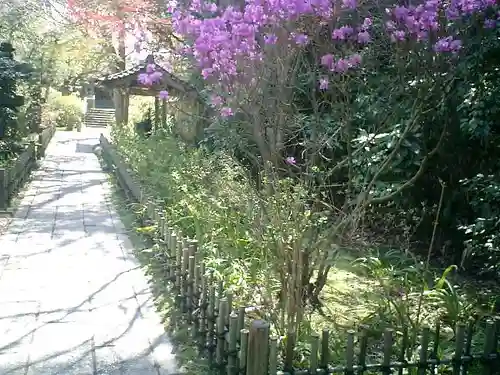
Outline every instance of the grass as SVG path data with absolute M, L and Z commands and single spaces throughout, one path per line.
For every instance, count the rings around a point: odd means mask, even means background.
M 317 315 L 315 325 L 320 330 L 329 326 L 333 322 L 339 326 L 352 327 L 360 321 L 377 307 L 377 299 L 376 290 L 378 286 L 377 281 L 361 275 L 345 260 L 344 264 L 338 264 L 329 274 L 328 281 L 322 293 L 321 298 L 324 308 L 324 316 Z

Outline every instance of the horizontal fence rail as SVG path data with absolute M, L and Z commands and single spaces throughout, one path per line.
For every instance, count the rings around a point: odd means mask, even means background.
M 11 199 L 27 179 L 36 164 L 36 147 L 34 143 L 30 143 L 24 151 L 19 156 L 12 166 L 4 168 L 0 168 L 0 210 L 6 210 L 8 207 Z
M 7 210 L 11 200 L 14 196 L 28 179 L 32 171 L 36 166 L 37 159 L 39 159 L 45 155 L 45 151 L 53 136 L 56 130 L 55 126 L 50 126 L 42 131 L 38 136 L 38 143 L 31 142 L 27 145 L 25 150 L 21 153 L 12 165 L 4 168 L 0 168 L 0 210 Z
M 471 353 L 474 325 L 459 324 L 455 327 L 454 352 L 445 357 L 440 357 L 439 345 L 440 337 L 440 325 L 433 331 L 428 327 L 423 328 L 419 336 L 417 347 L 410 348 L 408 331 L 404 329 L 401 337 L 392 329 L 386 329 L 382 334 L 381 346 L 377 358 L 381 358 L 380 363 L 369 363 L 369 329 L 363 326 L 357 331 L 347 331 L 344 360 L 334 364 L 329 344 L 333 333 L 325 329 L 321 334 L 313 334 L 309 340 L 309 367 L 299 369 L 294 366 L 296 343 L 295 333 L 287 333 L 285 341 L 271 334 L 270 324 L 262 320 L 251 320 L 246 316 L 247 310 L 244 306 L 234 306 L 232 293 L 224 289 L 224 283 L 216 281 L 213 275 L 207 274 L 198 242 L 185 237 L 180 230 L 170 225 L 158 199 L 149 197 L 134 179 L 131 169 L 125 165 L 111 143 L 102 134 L 100 140 L 103 159 L 114 172 L 121 187 L 132 200 L 146 204 L 146 217 L 148 224 L 156 227 L 156 243 L 160 250 L 153 254 L 156 266 L 150 271 L 156 279 L 165 281 L 174 300 L 170 318 L 169 329 L 174 331 L 186 331 L 192 342 L 207 359 L 210 365 L 216 372 L 230 375 L 243 374 L 249 375 L 302 374 L 345 374 L 349 375 L 388 374 L 438 374 L 437 369 L 446 365 L 447 370 L 441 374 L 464 375 L 487 375 L 500 374 L 500 359 L 498 348 L 500 325 L 498 320 L 487 320 L 483 328 L 485 335 L 481 352 Z M 409 359 L 408 354 L 411 350 L 418 353 Z
M 50 126 L 46 128 L 41 131 L 38 137 L 38 145 L 37 156 L 39 159 L 44 157 L 45 156 L 45 152 L 56 130 L 56 126 L 54 125 L 50 125 Z

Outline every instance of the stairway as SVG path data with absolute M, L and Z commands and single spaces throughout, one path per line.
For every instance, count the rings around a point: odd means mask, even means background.
M 87 112 L 84 117 L 84 125 L 87 127 L 105 127 L 115 121 L 115 113 L 114 109 L 90 108 Z

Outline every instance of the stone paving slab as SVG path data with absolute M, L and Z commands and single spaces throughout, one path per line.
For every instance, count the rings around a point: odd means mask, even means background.
M 98 144 L 99 128 L 79 133 L 57 132 L 48 148 L 40 169 L 36 172 L 6 233 L 0 237 L 0 375 L 7 375 L 165 375 L 177 372 L 171 345 L 155 312 L 147 280 L 133 254 L 132 245 L 126 234 L 126 230 L 111 203 L 111 188 L 91 148 Z

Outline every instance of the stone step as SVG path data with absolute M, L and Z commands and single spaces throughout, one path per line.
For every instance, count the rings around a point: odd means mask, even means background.
M 114 121 L 114 118 L 102 119 L 90 119 L 86 118 L 85 117 L 84 122 L 105 122 Z
M 85 120 L 90 121 L 104 121 L 113 120 L 115 119 L 111 117 L 109 118 L 96 118 L 86 117 Z
M 105 127 L 111 123 L 115 121 L 115 109 L 97 109 L 93 108 L 88 110 L 84 117 L 84 124 L 87 126 L 92 126 Z

